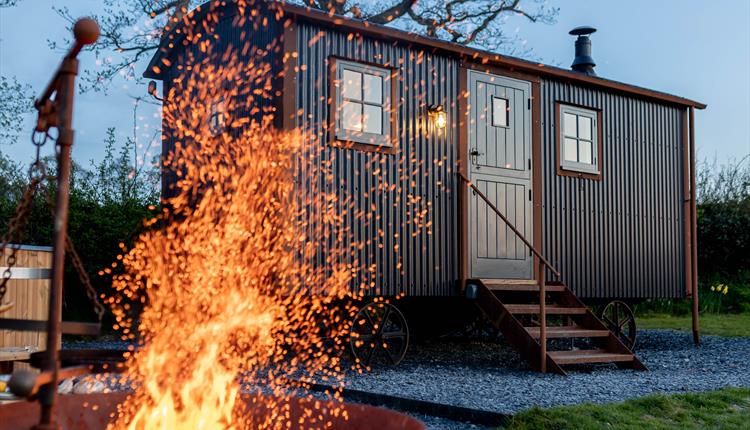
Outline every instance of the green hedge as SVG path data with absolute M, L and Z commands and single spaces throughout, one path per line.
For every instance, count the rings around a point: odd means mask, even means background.
M 697 225 L 699 292 L 702 312 L 712 313 L 733 312 L 750 312 L 750 155 L 738 161 L 731 160 L 725 164 L 703 161 L 698 165 L 697 186 Z M 684 301 L 656 300 L 637 306 L 640 313 L 654 312 L 680 315 L 690 313 L 690 304 Z
M 72 173 L 69 212 L 69 233 L 95 287 L 100 292 L 108 291 L 112 279 L 98 275 L 102 269 L 111 266 L 121 251 L 119 243 L 129 245 L 143 228 L 143 220 L 154 215 L 158 209 L 158 173 L 153 167 L 140 165 L 134 162 L 136 156 L 133 142 L 129 139 L 118 146 L 114 130 L 109 129 L 104 143 L 106 150 L 104 159 L 98 163 L 92 162 L 88 168 L 75 164 Z M 0 153 L 0 229 L 4 232 L 26 184 L 26 167 L 12 161 Z M 64 318 L 68 320 L 95 320 L 95 314 L 69 258 L 66 262 L 64 305 Z M 50 245 L 52 240 L 52 218 L 43 195 L 37 195 L 23 243 L 35 245 Z M 54 167 L 54 160 L 46 160 L 48 166 Z
M 130 139 L 118 145 L 114 130 L 110 129 L 104 142 L 106 150 L 104 159 L 85 168 L 74 164 L 70 201 L 69 232 L 95 286 L 102 292 L 109 287 L 110 279 L 99 276 L 98 272 L 113 263 L 120 252 L 119 243 L 129 245 L 142 229 L 142 221 L 158 211 L 158 169 L 135 164 L 134 144 Z M 705 312 L 750 312 L 750 158 L 746 157 L 738 162 L 723 164 L 703 162 L 698 165 L 698 251 L 701 301 Z M 12 161 L 0 153 L 0 230 L 5 231 L 26 182 L 26 167 Z M 93 314 L 77 276 L 68 263 L 65 282 L 65 317 L 73 319 L 91 319 Z M 24 244 L 47 245 L 51 244 L 52 224 L 48 210 L 41 196 L 35 202 Z M 658 301 L 640 305 L 638 309 L 680 314 L 690 312 L 686 302 Z M 722 289 L 720 294 L 716 290 L 720 284 Z

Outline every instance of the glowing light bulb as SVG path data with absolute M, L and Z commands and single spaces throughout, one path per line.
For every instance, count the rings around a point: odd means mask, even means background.
M 430 119 L 436 128 L 441 130 L 446 128 L 447 124 L 447 115 L 442 106 L 431 106 L 428 111 Z

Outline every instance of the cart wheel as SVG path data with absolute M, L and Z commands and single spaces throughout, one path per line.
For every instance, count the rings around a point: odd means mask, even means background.
M 634 314 L 627 304 L 619 300 L 615 300 L 607 304 L 600 313 L 600 318 L 608 328 L 611 331 L 615 334 L 628 349 L 633 350 L 636 343 L 636 322 Z
M 357 363 L 371 369 L 373 365 L 384 364 L 394 366 L 399 364 L 403 359 L 407 351 L 409 340 L 409 332 L 406 320 L 402 313 L 393 305 L 382 301 L 369 303 L 356 313 L 350 333 L 350 345 L 351 351 Z

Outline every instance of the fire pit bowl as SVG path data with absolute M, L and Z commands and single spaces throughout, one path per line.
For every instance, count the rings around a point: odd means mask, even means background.
M 365 405 L 347 403 L 343 405 L 300 398 L 292 398 L 288 400 L 291 412 L 290 421 L 295 424 L 305 411 L 305 407 L 314 404 L 319 405 L 315 410 L 323 415 L 334 410 L 345 410 L 348 415 L 348 420 L 338 416 L 328 415 L 332 425 L 331 429 L 388 430 L 425 430 L 424 425 L 415 419 L 397 412 Z M 65 395 L 59 396 L 56 406 L 57 418 L 62 430 L 104 430 L 111 419 L 110 415 L 116 413 L 117 405 L 124 401 L 127 393 L 110 393 L 105 394 Z M 38 423 L 40 405 L 35 402 L 17 402 L 0 406 L 0 430 L 22 430 L 29 429 Z M 242 395 L 246 413 L 251 419 L 250 428 L 255 428 L 252 423 L 263 423 L 270 414 L 275 412 L 265 407 L 262 395 Z M 303 429 L 308 427 L 293 427 Z

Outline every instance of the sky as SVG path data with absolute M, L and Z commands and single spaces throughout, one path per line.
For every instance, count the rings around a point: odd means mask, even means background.
M 750 155 L 750 0 L 627 0 L 549 0 L 550 5 L 561 8 L 556 23 L 551 25 L 529 23 L 520 18 L 508 20 L 507 31 L 516 32 L 543 62 L 568 68 L 572 61 L 574 38 L 566 33 L 575 26 L 590 25 L 599 29 L 592 37 L 594 59 L 600 76 L 681 96 L 709 104 L 706 110 L 696 112 L 696 139 L 699 159 L 715 157 L 720 163 Z M 0 10 L 0 75 L 17 77 L 20 81 L 31 85 L 36 93 L 43 90 L 63 53 L 49 49 L 47 40 L 61 40 L 67 36 L 64 20 L 53 11 L 52 6 L 66 5 L 74 17 L 101 12 L 101 0 L 21 0 L 16 7 Z M 75 159 L 82 163 L 100 159 L 104 152 L 103 140 L 108 127 L 115 127 L 121 139 L 134 134 L 134 97 L 146 97 L 146 85 L 117 79 L 106 94 L 89 92 L 77 96 L 74 123 L 76 132 Z M 141 102 L 136 112 L 136 136 L 142 153 L 158 151 L 159 106 Z M 0 148 L 16 160 L 29 161 L 33 150 L 25 133 L 16 144 Z M 94 55 L 87 52 L 80 56 L 82 69 L 98 67 Z M 32 130 L 34 117 L 30 114 L 26 120 L 26 130 Z

